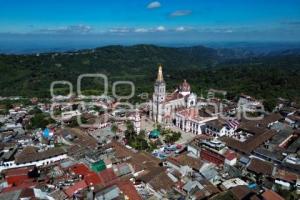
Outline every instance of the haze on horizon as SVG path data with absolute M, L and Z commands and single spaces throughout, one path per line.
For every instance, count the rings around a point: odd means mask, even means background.
M 72 1 L 68 0 L 45 0 L 41 1 L 37 0 L 18 1 L 14 0 L 0 0 L 0 51 L 12 51 L 19 48 L 27 49 L 68 48 L 85 48 L 111 44 L 134 44 L 145 43 L 174 45 L 195 44 L 213 42 L 281 42 L 300 43 L 300 0 L 268 0 L 264 1 L 258 0 L 214 0 L 208 1 L 186 0 L 161 0 L 157 1 L 141 0 L 135 0 L 127 1 L 123 0 L 103 1 L 91 0 L 87 1 L 79 0 Z

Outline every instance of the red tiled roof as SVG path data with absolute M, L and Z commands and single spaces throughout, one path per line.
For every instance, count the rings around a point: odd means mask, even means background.
M 26 182 L 27 183 L 29 183 L 33 181 L 33 179 L 29 177 L 28 176 L 28 172 L 33 168 L 31 167 L 22 167 L 24 168 L 11 169 L 7 170 L 4 172 L 5 176 L 5 179 L 9 185 L 18 186 Z
M 109 171 L 105 171 L 107 172 L 103 174 L 98 174 L 90 170 L 89 167 L 82 163 L 78 163 L 80 164 L 76 164 L 71 167 L 71 172 L 72 170 L 75 174 L 82 175 L 87 185 L 102 185 L 108 182 L 111 180 L 114 174 L 112 175 L 113 174 Z
M 71 170 L 76 174 L 84 176 L 90 173 L 90 172 L 89 168 L 85 165 L 81 163 L 77 164 L 76 164 L 71 167 Z
M 117 177 L 112 168 L 107 168 L 109 169 L 106 169 L 102 171 L 99 173 L 99 177 L 100 177 L 102 181 L 105 185 L 108 184 L 117 179 Z
M 225 155 L 225 158 L 228 160 L 232 160 L 236 158 L 236 154 L 235 153 L 231 151 L 227 151 Z
M 166 102 L 173 101 L 174 100 L 183 98 L 183 95 L 179 94 L 181 93 L 175 92 L 174 93 L 168 94 L 166 97 Z
M 90 173 L 84 177 L 84 179 L 87 185 L 99 185 L 103 184 L 103 181 L 102 180 L 97 173 L 93 172 Z
M 30 178 L 26 175 L 17 175 L 15 176 L 11 176 L 6 178 L 7 183 L 10 185 L 10 184 L 15 186 L 19 186 L 20 185 L 26 180 L 30 180 Z
M 136 190 L 132 182 L 128 180 L 122 180 L 124 181 L 119 181 L 117 184 L 117 185 L 124 194 L 125 195 L 131 200 L 140 200 L 142 199 Z
M 33 167 L 24 167 L 22 168 L 18 168 L 5 170 L 4 175 L 5 173 L 5 177 L 20 175 L 27 175 L 28 173 L 32 168 Z
M 275 192 L 271 190 L 266 190 L 262 195 L 263 199 L 266 200 L 284 200 L 284 198 L 283 198 L 278 194 Z
M 70 197 L 72 197 L 74 193 L 75 193 L 87 187 L 87 185 L 85 181 L 83 180 L 81 181 L 80 181 L 76 183 L 72 186 L 68 187 L 69 188 L 64 189 L 64 192 Z

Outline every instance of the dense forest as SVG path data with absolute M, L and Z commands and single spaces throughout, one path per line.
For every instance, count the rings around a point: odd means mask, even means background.
M 102 73 L 108 76 L 111 92 L 111 86 L 114 81 L 129 80 L 134 82 L 136 86 L 136 95 L 146 92 L 151 93 L 153 89 L 153 82 L 155 81 L 158 64 L 163 64 L 164 74 L 167 84 L 167 89 L 170 91 L 185 79 L 192 85 L 192 90 L 199 95 L 204 94 L 209 88 L 222 89 L 226 90 L 234 96 L 242 92 L 257 97 L 271 100 L 280 97 L 288 98 L 294 100 L 299 100 L 300 94 L 300 55 L 297 53 L 273 54 L 261 56 L 254 56 L 248 52 L 236 51 L 228 49 L 215 49 L 199 46 L 195 47 L 175 48 L 159 47 L 151 45 L 137 45 L 128 47 L 120 46 L 110 46 L 89 50 L 84 50 L 73 52 L 36 54 L 32 55 L 0 55 L 0 72 L 1 76 L 0 83 L 0 96 L 13 96 L 18 95 L 30 97 L 34 96 L 41 97 L 47 97 L 51 95 L 49 89 L 52 81 L 65 80 L 72 82 L 76 90 L 76 80 L 79 75 L 85 73 Z M 84 79 L 82 87 L 86 94 L 96 94 L 101 90 L 103 83 L 100 79 L 93 78 L 91 79 Z M 119 87 L 118 94 L 124 94 L 128 93 L 129 88 Z M 62 88 L 57 88 L 58 93 L 65 90 Z

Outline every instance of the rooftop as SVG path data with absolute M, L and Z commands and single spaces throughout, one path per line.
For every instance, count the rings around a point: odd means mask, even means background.
M 252 200 L 260 200 L 257 196 L 255 192 L 251 191 L 248 187 L 244 185 L 239 185 L 241 186 L 237 186 L 231 189 L 230 190 L 235 198 L 235 199 L 240 200 L 245 200 L 243 199 Z
M 247 168 L 249 170 L 257 174 L 267 175 L 271 176 L 273 171 L 273 164 L 269 162 L 264 161 L 259 159 L 253 158 L 250 162 L 250 163 Z
M 194 158 L 192 157 L 187 155 L 187 153 L 183 153 L 185 154 L 180 154 L 179 156 L 173 157 L 168 157 L 167 160 L 171 162 L 175 162 L 174 163 L 179 165 L 184 166 L 186 165 L 191 167 L 196 170 L 199 170 L 203 164 L 204 163 L 200 160 L 202 159 Z
M 272 138 L 276 133 L 275 131 L 271 130 L 266 130 L 266 131 L 260 134 L 261 135 L 256 135 L 252 136 L 244 142 L 239 141 L 232 138 L 228 137 L 225 136 L 220 139 L 225 142 L 227 146 L 233 149 L 244 153 L 249 154 L 254 150 L 265 142 Z
M 27 146 L 29 147 L 25 147 L 22 152 L 18 153 L 15 157 L 15 162 L 18 164 L 28 163 L 42 160 L 57 156 L 62 155 L 66 153 L 62 148 L 52 148 L 45 150 L 41 152 L 38 152 L 37 149 L 31 146 Z
M 284 198 L 280 196 L 280 195 L 275 192 L 271 190 L 266 190 L 266 191 L 262 193 L 262 198 L 263 196 L 264 200 L 284 200 Z

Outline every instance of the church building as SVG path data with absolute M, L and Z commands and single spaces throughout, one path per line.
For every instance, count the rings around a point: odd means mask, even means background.
M 185 79 L 178 87 L 174 92 L 170 93 L 166 93 L 166 84 L 163 78 L 162 66 L 159 66 L 158 74 L 156 81 L 154 85 L 154 90 L 153 97 L 151 103 L 150 116 L 154 122 L 159 123 L 163 123 L 176 126 L 182 130 L 186 132 L 190 132 L 196 135 L 204 133 L 205 128 L 207 122 L 218 119 L 218 117 L 208 113 L 203 109 L 198 108 L 197 103 L 197 96 L 195 93 L 191 93 L 191 87 Z
M 166 93 L 166 84 L 164 80 L 163 75 L 162 66 L 159 66 L 157 77 L 156 81 L 154 85 L 154 91 L 152 100 L 151 105 L 150 116 L 155 122 L 160 123 L 171 123 L 175 124 L 176 116 L 176 112 L 180 110 L 196 106 L 197 102 L 197 97 L 195 93 L 191 93 L 191 88 L 186 79 L 174 92 L 170 93 Z

